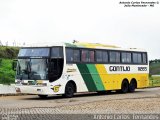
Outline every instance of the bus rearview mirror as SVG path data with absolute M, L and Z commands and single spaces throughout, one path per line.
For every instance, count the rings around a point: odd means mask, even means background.
M 13 60 L 12 63 L 12 70 L 16 71 L 17 64 L 17 60 Z

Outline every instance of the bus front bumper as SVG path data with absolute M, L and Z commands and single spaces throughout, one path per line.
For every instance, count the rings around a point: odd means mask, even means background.
M 55 93 L 52 88 L 45 86 L 29 86 L 25 85 L 27 86 L 23 85 L 16 85 L 15 88 L 17 93 L 30 94 L 45 95 L 52 95 L 57 94 L 59 93 Z

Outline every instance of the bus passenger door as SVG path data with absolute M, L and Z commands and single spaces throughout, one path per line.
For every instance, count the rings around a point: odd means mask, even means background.
M 63 70 L 63 59 L 52 59 L 51 58 L 50 63 L 49 67 L 50 65 L 49 70 L 49 81 L 52 82 L 60 78 L 61 75 Z

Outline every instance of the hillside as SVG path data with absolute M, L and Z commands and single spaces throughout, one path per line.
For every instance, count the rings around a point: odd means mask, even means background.
M 154 60 L 156 61 L 150 61 L 150 75 L 160 75 L 160 61 L 158 60 Z
M 0 58 L 14 59 L 16 58 L 18 53 L 19 49 L 18 47 L 12 47 L 0 46 Z
M 5 84 L 14 83 L 15 75 L 15 71 L 12 70 L 12 60 L 15 59 L 16 59 L 19 49 L 18 47 L 8 47 L 0 46 L 0 84 Z

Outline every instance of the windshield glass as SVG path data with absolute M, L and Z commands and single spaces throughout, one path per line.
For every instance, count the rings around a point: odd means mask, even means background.
M 47 63 L 47 59 L 20 59 L 18 60 L 17 69 L 17 73 L 16 78 L 19 79 L 23 80 L 24 79 L 36 80 L 40 80 L 47 79 L 48 71 Z
M 33 57 L 48 57 L 49 55 L 49 48 L 22 48 L 24 49 L 20 49 L 20 51 L 18 55 L 18 57 L 30 57 L 28 56 Z

